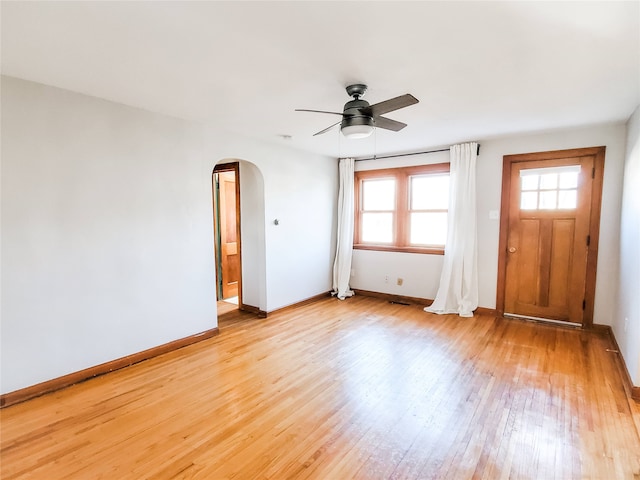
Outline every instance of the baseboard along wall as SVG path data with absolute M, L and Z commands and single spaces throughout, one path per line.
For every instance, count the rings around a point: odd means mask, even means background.
M 418 297 L 414 297 L 391 294 L 357 289 L 353 291 L 358 295 L 366 296 L 383 299 L 393 303 L 422 306 L 424 307 L 429 306 L 433 303 L 433 299 L 427 299 Z M 474 311 L 475 313 L 483 315 L 496 315 L 497 313 L 496 309 L 481 307 L 477 307 Z
M 594 325 L 595 329 L 600 330 L 603 334 L 608 335 L 614 348 L 614 354 L 616 355 L 618 368 L 624 384 L 627 395 L 628 396 L 637 402 L 640 402 L 640 387 L 634 386 L 625 361 L 622 355 L 615 335 L 611 326 L 605 325 Z
M 146 360 L 212 337 L 220 333 L 217 327 L 206 331 L 108 362 L 60 377 L 12 392 L 0 395 L 0 409 L 67 387 L 72 385 Z M 594 324 L 592 328 L 608 335 L 614 347 L 619 371 L 628 397 L 640 403 L 640 387 L 634 386 L 623 358 L 611 326 Z M 430 306 L 434 300 L 415 297 L 411 297 L 364 290 L 354 290 L 355 294 L 377 298 L 400 304 L 424 306 Z M 331 296 L 331 292 L 326 292 L 294 304 L 277 309 L 267 313 L 256 307 L 245 305 L 241 309 L 253 313 L 263 318 L 276 313 L 292 309 Z M 497 315 L 496 309 L 478 307 L 474 313 L 485 315 Z
M 0 400 L 0 408 L 7 407 L 72 385 L 152 358 L 212 337 L 219 333 L 218 327 L 145 350 L 134 354 L 123 357 L 59 377 L 31 386 L 1 395 Z

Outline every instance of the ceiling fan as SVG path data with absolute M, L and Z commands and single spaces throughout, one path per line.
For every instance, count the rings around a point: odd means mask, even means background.
M 314 136 L 322 134 L 339 124 L 342 133 L 348 138 L 364 138 L 371 135 L 375 127 L 393 131 L 399 131 L 408 125 L 382 116 L 384 114 L 418 103 L 417 99 L 409 94 L 403 95 L 371 105 L 365 100 L 361 99 L 367 89 L 367 85 L 361 84 L 354 84 L 346 87 L 347 94 L 354 99 L 345 103 L 343 113 L 327 111 L 303 109 L 295 109 L 298 111 L 333 114 L 343 116 L 340 121 L 314 134 Z

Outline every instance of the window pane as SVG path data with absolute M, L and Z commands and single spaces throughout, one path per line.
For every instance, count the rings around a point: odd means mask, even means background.
M 538 197 L 538 193 L 535 191 L 531 192 L 521 192 L 521 203 L 520 208 L 523 210 L 533 210 L 537 209 Z
M 559 187 L 568 189 L 571 188 L 577 188 L 578 182 L 579 171 L 575 171 L 573 172 L 565 172 L 560 174 Z
M 563 209 L 575 209 L 577 206 L 577 190 L 561 190 L 559 193 L 558 204 L 558 208 Z
M 548 174 L 540 175 L 540 189 L 556 189 L 558 184 L 558 174 L 554 173 Z
M 538 185 L 539 175 L 526 175 L 521 177 L 522 190 L 536 190 L 538 189 Z
M 410 244 L 415 245 L 444 245 L 446 241 L 447 231 L 447 212 L 413 212 L 410 217 Z
M 393 232 L 392 228 L 393 220 L 393 213 L 363 213 L 362 220 L 362 236 L 361 241 L 369 243 L 391 243 L 393 240 Z
M 542 209 L 552 210 L 557 208 L 557 193 L 556 189 L 551 191 L 540 191 L 540 203 L 539 208 Z
M 362 182 L 363 192 L 363 210 L 385 210 L 390 211 L 394 209 L 395 205 L 395 179 L 375 179 L 373 180 L 366 180 Z
M 447 209 L 449 197 L 449 175 L 421 175 L 421 176 L 411 176 L 410 193 L 410 209 L 414 210 L 435 209 Z

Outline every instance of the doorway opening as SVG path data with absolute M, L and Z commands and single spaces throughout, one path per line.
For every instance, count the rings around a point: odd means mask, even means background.
M 552 321 L 589 328 L 593 325 L 598 242 L 605 147 L 588 148 L 505 156 L 503 166 L 502 195 L 496 308 L 501 315 Z
M 241 309 L 243 305 L 242 300 L 242 271 L 241 248 L 240 209 L 240 196 L 239 163 L 235 162 L 216 165 L 212 174 L 213 205 L 214 219 L 214 242 L 216 273 L 216 295 L 218 311 L 218 316 Z

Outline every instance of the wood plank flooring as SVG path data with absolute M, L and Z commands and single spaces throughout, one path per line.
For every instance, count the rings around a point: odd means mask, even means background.
M 230 312 L 234 312 L 238 310 L 238 305 L 231 303 L 223 301 L 217 301 L 217 308 L 218 316 L 223 315 L 225 315 Z
M 64 479 L 449 479 L 635 479 L 640 478 L 640 440 L 633 421 L 636 406 L 626 399 L 608 339 L 595 333 L 486 316 L 471 319 L 427 314 L 419 308 L 358 296 L 342 301 L 330 298 L 260 319 L 250 314 L 220 326 L 220 335 L 176 351 L 1 411 L 1 478 Z

